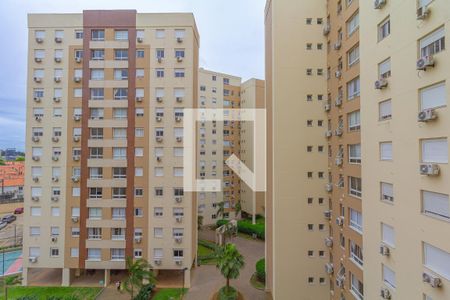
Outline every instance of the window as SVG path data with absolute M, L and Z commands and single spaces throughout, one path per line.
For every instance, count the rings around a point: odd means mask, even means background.
M 136 69 L 136 78 L 143 78 L 145 77 L 145 73 L 144 69 Z
M 348 121 L 349 131 L 356 131 L 360 130 L 360 112 L 359 110 L 348 114 Z
M 390 246 L 395 247 L 395 232 L 393 227 L 389 225 L 383 223 L 381 224 L 382 234 L 382 242 Z
M 104 98 L 104 89 L 102 88 L 91 88 L 90 91 L 91 99 L 94 100 L 103 100 Z
M 127 80 L 128 78 L 128 69 L 115 69 L 114 72 L 114 79 L 117 80 Z
M 447 139 L 429 139 L 421 141 L 422 155 L 422 162 L 427 163 L 448 163 L 448 144 Z
M 392 142 L 381 142 L 380 145 L 380 159 L 383 160 L 392 160 L 393 156 L 392 151 Z
M 128 89 L 126 88 L 116 88 L 113 90 L 114 96 L 114 100 L 126 100 L 128 97 Z
M 347 35 L 350 36 L 359 28 L 359 12 L 358 12 L 350 18 L 347 22 Z
M 362 163 L 361 162 L 361 145 L 359 144 L 348 145 L 349 149 L 349 153 L 348 155 L 349 159 L 349 163 L 358 164 Z
M 361 197 L 362 195 L 362 189 L 361 178 L 353 177 L 349 177 L 349 194 L 356 197 Z
M 71 229 L 71 233 L 72 237 L 79 237 L 80 233 L 80 229 L 77 227 L 72 227 Z
M 135 176 L 138 177 L 142 177 L 143 175 L 143 168 L 141 167 L 136 167 L 135 170 Z
M 183 69 L 176 69 L 175 68 L 174 73 L 175 78 L 181 78 L 185 77 L 185 70 Z
M 40 255 L 40 248 L 38 247 L 30 247 L 29 250 L 29 257 L 39 257 Z
M 384 201 L 394 202 L 393 184 L 382 182 L 381 183 L 381 200 Z
M 357 45 L 348 52 L 348 65 L 349 67 L 358 62 L 359 60 L 359 45 Z
M 103 41 L 105 38 L 105 31 L 103 30 L 92 30 L 91 33 L 91 40 L 96 41 Z
M 142 249 L 134 249 L 134 257 L 137 258 L 142 258 L 142 253 L 143 253 Z
M 363 217 L 362 213 L 350 208 L 350 228 L 360 233 L 362 233 L 363 229 Z
M 79 257 L 79 248 L 70 248 L 70 256 L 73 257 Z
M 421 57 L 430 56 L 438 53 L 444 50 L 445 50 L 445 29 L 446 28 L 442 27 L 437 30 L 429 34 L 423 38 L 419 41 L 420 53 Z
M 379 78 L 389 78 L 391 75 L 391 67 L 390 58 L 387 59 L 379 64 L 378 66 L 379 74 Z
M 154 170 L 154 176 L 159 177 L 165 176 L 164 175 L 164 171 L 163 167 L 155 167 Z
M 160 68 L 159 69 L 155 69 L 157 79 L 158 78 L 163 78 L 164 76 L 164 69 Z
M 115 30 L 115 40 L 128 40 L 128 30 Z
M 144 137 L 144 128 L 135 128 L 135 137 Z
M 103 169 L 99 167 L 90 167 L 89 169 L 90 179 L 99 179 L 103 178 Z
M 176 29 L 175 32 L 175 38 L 178 39 L 183 39 L 185 36 L 185 30 L 183 29 Z
M 174 167 L 173 170 L 173 176 L 178 177 L 182 177 L 183 175 L 183 168 L 181 167 Z
M 163 215 L 163 208 L 161 207 L 155 207 L 154 210 L 154 216 L 157 217 L 162 217 Z
M 445 279 L 450 280 L 450 253 L 449 253 L 431 245 L 426 243 L 423 244 L 424 258 L 424 265 L 432 271 L 444 277 Z
M 75 30 L 75 39 L 83 39 L 84 34 L 83 30 Z
M 125 214 L 126 216 L 125 209 L 126 208 L 112 208 L 112 219 L 119 220 L 117 219 L 121 220 L 125 219 Z M 114 196 L 113 197 L 114 199 Z
M 88 228 L 88 239 L 93 240 L 101 240 L 102 238 L 102 228 Z
M 357 298 L 358 299 L 362 299 L 364 298 L 364 294 L 363 283 L 357 279 L 357 277 L 352 273 L 350 273 L 350 285 L 351 291 Z
M 353 261 L 358 265 L 362 267 L 363 265 L 363 252 L 361 247 L 354 242 L 352 241 L 350 241 L 350 256 Z
M 73 96 L 76 98 L 81 98 L 82 96 L 82 89 L 80 88 L 74 88 L 73 91 Z
M 144 108 L 136 108 L 135 113 L 137 117 L 143 117 L 144 115 Z
M 312 50 L 312 44 L 311 43 L 307 43 L 306 45 L 306 49 L 308 50 Z
M 165 38 L 165 30 L 163 29 L 156 29 L 155 34 L 156 38 L 159 39 Z
M 115 49 L 114 52 L 114 59 L 117 60 L 128 60 L 128 50 L 126 49 Z
M 311 25 L 312 23 L 312 18 L 306 18 L 306 23 L 307 25 Z
M 183 150 L 184 152 L 183 148 L 179 147 L 175 147 L 174 149 L 173 147 L 173 156 L 176 157 L 183 157 Z
M 31 226 L 29 229 L 30 236 L 40 236 L 40 227 Z
M 395 288 L 396 288 L 395 272 L 391 269 L 385 265 L 382 266 L 383 270 L 382 269 L 383 277 L 383 282 L 390 287 Z
M 126 139 L 127 137 L 127 129 L 125 128 L 113 128 L 113 139 Z
M 157 59 L 161 59 L 165 57 L 165 53 L 164 49 L 156 49 L 156 57 Z
M 95 187 L 91 187 L 90 189 L 89 187 L 89 198 L 96 199 L 101 199 L 102 197 L 102 188 Z
M 116 119 L 127 119 L 127 108 L 113 108 L 113 118 Z
M 125 259 L 125 249 L 121 248 L 112 248 L 111 251 L 111 260 L 121 261 Z
M 102 208 L 90 208 L 88 209 L 89 219 L 98 220 L 102 219 Z
M 420 109 L 422 110 L 441 107 L 446 106 L 446 92 L 445 83 L 440 83 L 424 88 L 419 91 L 420 97 Z
M 350 100 L 351 100 L 360 95 L 360 78 L 358 77 L 354 79 L 347 83 L 347 99 Z
M 386 19 L 378 25 L 378 41 L 380 41 L 389 36 L 390 32 L 390 19 L 389 17 Z
M 155 227 L 154 230 L 154 237 L 157 238 L 162 238 L 163 236 L 163 228 L 157 227 Z
M 95 49 L 91 50 L 91 59 L 94 60 L 104 60 L 104 53 L 105 53 L 104 49 Z
M 135 150 L 135 156 L 138 157 L 143 157 L 144 155 L 144 148 L 140 147 L 136 147 Z
M 185 56 L 185 50 L 183 49 L 175 49 L 175 58 L 184 58 Z
M 441 218 L 445 220 L 450 221 L 450 204 L 448 195 L 434 192 L 426 191 L 422 191 L 422 212 L 430 216 Z
M 126 159 L 126 148 L 122 147 L 114 147 L 113 150 L 113 159 Z
M 41 216 L 41 208 L 39 207 L 31 207 L 30 211 L 30 215 L 33 216 Z
M 101 249 L 95 248 L 88 248 L 88 260 L 95 261 L 100 261 L 101 259 Z
M 112 198 L 115 199 L 125 199 L 126 197 L 126 188 L 122 187 L 114 187 L 116 188 L 112 188 Z
M 184 254 L 184 251 L 181 249 L 174 249 L 173 252 L 173 256 L 175 259 L 179 259 L 183 258 Z
M 144 58 L 145 54 L 145 51 L 142 49 L 137 49 L 136 52 L 136 57 L 139 58 Z
M 102 69 L 91 69 L 91 80 L 104 80 L 104 70 Z
M 390 100 L 386 100 L 379 103 L 379 120 L 381 121 L 385 120 L 393 118 L 392 117 L 392 111 L 391 104 L 391 100 L 389 99 Z

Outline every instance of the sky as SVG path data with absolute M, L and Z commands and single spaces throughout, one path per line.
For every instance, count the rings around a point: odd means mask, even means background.
M 7 41 L 8 47 L 0 47 L 0 113 L 0 149 L 9 148 L 16 148 L 23 151 L 25 144 L 25 127 L 27 60 L 27 13 L 80 13 L 85 9 L 135 9 L 139 12 L 193 12 L 195 17 L 200 36 L 200 67 L 241 77 L 245 80 L 252 78 L 264 79 L 264 10 L 265 0 L 88 0 L 1 0 L 0 21 L 0 27 L 5 29 L 2 33 L 2 42 Z

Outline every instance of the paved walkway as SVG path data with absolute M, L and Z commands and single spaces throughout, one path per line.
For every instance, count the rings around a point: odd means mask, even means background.
M 266 300 L 265 292 L 254 288 L 250 283 L 250 279 L 255 271 L 255 265 L 258 260 L 264 256 L 264 242 L 245 239 L 246 238 L 236 237 L 232 241 L 237 247 L 240 252 L 244 257 L 245 261 L 245 267 L 241 270 L 240 277 L 236 280 L 231 280 L 230 284 L 242 293 L 246 300 Z M 223 286 L 227 283 L 218 269 L 216 269 L 215 265 L 202 265 L 192 270 L 191 287 L 183 300 L 209 300 L 211 296 Z M 204 229 L 199 232 L 199 239 L 204 239 L 214 241 L 215 234 L 212 230 Z
M 117 290 L 114 284 L 113 284 L 103 289 L 102 293 L 95 299 L 98 300 L 130 300 L 130 294 L 129 294 L 125 291 L 121 292 L 117 291 Z

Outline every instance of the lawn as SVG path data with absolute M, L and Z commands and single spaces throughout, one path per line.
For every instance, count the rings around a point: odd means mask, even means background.
M 209 255 L 215 252 L 211 249 L 199 244 L 198 247 L 198 256 L 204 256 Z
M 30 287 L 14 286 L 8 288 L 8 300 L 17 299 L 21 297 L 27 296 L 34 300 L 46 300 L 49 296 L 57 297 L 62 299 L 79 300 L 94 300 L 96 295 L 100 292 L 101 288 L 71 287 Z M 0 298 L 0 299 L 4 299 L 3 293 Z
M 150 299 L 153 300 L 172 300 L 172 298 L 175 300 L 176 300 L 180 299 L 181 291 L 182 291 L 181 288 L 164 288 L 166 289 L 161 289 L 157 291 L 155 295 Z M 188 290 L 186 287 L 184 290 L 184 292 L 185 294 Z
M 199 240 L 198 247 L 198 260 L 199 264 L 207 265 L 216 263 L 215 254 L 215 248 L 217 247 L 215 243 L 209 241 L 203 240 Z

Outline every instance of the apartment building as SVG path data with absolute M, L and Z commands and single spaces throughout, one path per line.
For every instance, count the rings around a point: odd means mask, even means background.
M 197 147 L 198 151 L 197 160 L 198 178 L 203 179 L 220 179 L 222 182 L 222 191 L 214 192 L 200 192 L 197 194 L 198 208 L 199 215 L 203 217 L 203 225 L 214 224 L 219 218 L 232 219 L 236 217 L 234 214 L 234 207 L 240 200 L 240 180 L 224 162 L 233 154 L 239 156 L 240 146 L 239 139 L 240 133 L 239 126 L 239 122 L 231 121 L 207 121 L 205 122 L 199 122 Z M 240 107 L 240 96 L 241 78 L 236 76 L 215 72 L 200 68 L 199 71 L 199 108 L 212 109 L 236 109 Z M 223 205 L 223 215 L 218 215 L 220 205 Z
M 363 178 L 362 184 L 364 221 L 364 299 L 416 299 L 437 300 L 450 299 L 450 233 L 448 146 L 450 115 L 448 109 L 450 69 L 449 54 L 445 44 L 449 37 L 449 2 L 444 0 L 396 1 L 387 0 L 374 2 L 360 1 L 361 27 L 360 37 L 367 37 L 361 42 L 361 96 L 364 101 L 361 107 Z
M 241 84 L 241 109 L 261 109 L 265 108 L 265 81 L 253 78 L 246 81 Z M 255 141 L 255 137 L 254 122 L 248 121 L 241 121 L 240 140 L 240 159 L 248 168 L 254 172 L 255 158 L 255 152 L 257 148 Z M 241 181 L 241 190 L 240 194 L 241 208 L 242 212 L 252 216 L 254 223 L 256 215 L 265 216 L 265 192 L 254 192 L 245 182 Z
M 183 109 L 197 107 L 199 34 L 192 14 L 142 14 L 132 10 L 113 11 L 85 11 L 81 14 L 29 14 L 29 40 L 27 106 L 27 156 L 25 181 L 24 262 L 23 270 L 24 284 L 28 284 L 28 274 L 31 269 L 61 269 L 61 285 L 69 285 L 88 270 L 104 273 L 105 285 L 109 282 L 111 271 L 125 270 L 125 257 L 146 258 L 158 272 L 170 274 L 185 272 L 185 287 L 190 285 L 190 272 L 196 253 L 196 232 L 197 212 L 196 195 L 183 191 Z M 35 168 L 41 168 L 38 180 L 34 181 L 31 175 Z
M 268 0 L 265 11 L 266 49 L 266 100 L 268 132 L 267 141 L 268 149 L 266 212 L 266 262 L 267 280 L 266 286 L 274 299 L 326 299 L 330 297 L 330 280 L 324 266 L 329 260 L 329 249 L 323 241 L 329 236 L 329 221 L 324 219 L 324 211 L 328 209 L 328 194 L 325 187 L 328 182 L 328 170 L 327 142 L 325 135 L 327 120 L 327 115 L 324 110 L 327 94 L 327 40 L 323 34 L 323 28 L 326 23 L 327 6 L 325 1 L 274 1 Z

